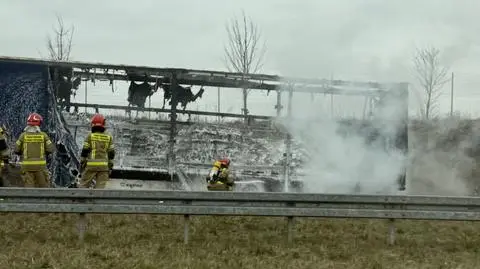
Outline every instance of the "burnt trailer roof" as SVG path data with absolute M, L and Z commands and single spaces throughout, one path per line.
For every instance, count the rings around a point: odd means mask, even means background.
M 70 69 L 74 76 L 79 76 L 85 79 L 120 80 L 157 82 L 164 83 L 169 83 L 173 74 L 178 84 L 204 86 L 228 88 L 246 88 L 258 90 L 276 91 L 289 89 L 294 92 L 319 93 L 346 95 L 373 96 L 379 95 L 386 90 L 402 88 L 408 88 L 408 83 L 390 83 L 368 82 L 291 77 L 265 74 L 243 74 L 239 73 L 218 71 L 180 68 L 166 68 L 132 65 L 113 64 L 72 61 L 56 61 L 30 58 L 10 57 L 0 56 L 0 61 L 7 62 L 27 63 L 47 65 L 54 68 L 61 68 Z

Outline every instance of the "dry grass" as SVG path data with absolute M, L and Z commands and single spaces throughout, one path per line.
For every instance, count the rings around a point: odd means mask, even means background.
M 472 222 L 458 223 L 415 221 L 402 221 L 397 224 L 397 244 L 391 247 L 386 244 L 387 225 L 385 221 L 357 220 L 297 219 L 294 245 L 290 247 L 286 244 L 286 222 L 281 218 L 213 217 L 193 217 L 191 224 L 191 239 L 189 247 L 183 244 L 183 220 L 182 216 L 104 215 L 88 216 L 89 226 L 84 245 L 78 244 L 75 226 L 77 215 L 2 214 L 1 219 L 1 268 L 56 268 L 69 269 L 96 268 L 132 268 L 144 269 L 151 268 L 213 268 L 263 268 L 390 268 L 480 268 L 480 230 L 478 225 Z

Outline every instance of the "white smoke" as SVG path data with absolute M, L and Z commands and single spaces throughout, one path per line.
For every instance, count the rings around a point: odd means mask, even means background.
M 468 152 L 476 148 L 476 144 L 478 143 L 472 135 L 478 131 L 471 120 L 456 118 L 450 118 L 434 121 L 424 121 L 412 122 L 410 125 L 409 135 L 410 145 L 408 182 L 407 189 L 409 194 L 428 195 L 472 195 L 477 186 L 476 163 L 475 159 L 469 156 Z
M 350 134 L 346 136 L 340 135 L 341 130 L 345 128 L 345 124 L 340 124 L 336 118 L 329 117 L 330 108 L 317 102 L 313 102 L 308 98 L 293 98 L 292 119 L 284 118 L 282 122 L 290 132 L 293 139 L 299 141 L 307 150 L 309 156 L 303 165 L 306 174 L 303 178 L 305 192 L 336 193 L 394 193 L 398 190 L 397 179 L 405 167 L 405 156 L 399 151 L 385 151 L 380 144 L 367 146 L 365 142 L 366 138 L 360 134 L 350 133 L 356 127 L 348 128 Z M 393 133 L 401 123 L 403 115 L 399 110 L 400 102 L 387 104 L 383 110 L 376 111 L 373 127 L 379 128 L 385 136 Z M 362 98 L 356 98 L 358 103 L 362 104 Z M 356 125 L 361 125 L 357 118 Z M 298 92 L 294 95 L 303 95 Z
M 472 175 L 476 163 L 466 152 L 475 145 L 470 135 L 476 131 L 462 125 L 460 119 L 454 119 L 418 123 L 416 127 L 409 123 L 409 138 L 408 152 L 405 153 L 393 147 L 386 149 L 378 142 L 367 146 L 365 134 L 351 132 L 362 125 L 361 105 L 362 97 L 335 96 L 334 106 L 344 105 L 343 110 L 357 110 L 356 119 L 352 119 L 356 127 L 347 128 L 338 115 L 332 115 L 331 103 L 304 97 L 306 94 L 294 93 L 291 119 L 285 117 L 279 120 L 290 132 L 293 139 L 306 149 L 308 156 L 302 166 L 305 174 L 301 179 L 304 183 L 304 192 L 331 193 L 393 194 L 398 192 L 398 176 L 407 170 L 406 194 L 423 195 L 472 195 L 472 189 L 477 185 Z M 363 122 L 370 122 L 371 126 L 380 130 L 381 134 L 389 139 L 388 144 L 393 144 L 394 133 L 402 126 L 404 118 L 403 102 L 399 99 L 390 98 L 383 106 L 377 106 L 372 117 Z M 342 130 L 350 130 L 348 135 L 341 135 Z M 350 115 L 355 114 L 351 111 L 342 115 Z M 330 100 L 329 96 L 323 99 Z

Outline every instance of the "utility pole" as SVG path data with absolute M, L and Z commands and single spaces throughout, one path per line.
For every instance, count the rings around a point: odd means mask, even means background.
M 450 99 L 451 97 L 450 108 L 450 116 L 453 117 L 453 104 L 454 88 L 454 72 L 452 72 L 451 77 L 451 94 Z

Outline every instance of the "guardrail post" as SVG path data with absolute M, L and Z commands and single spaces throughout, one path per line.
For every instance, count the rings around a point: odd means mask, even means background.
M 295 220 L 293 216 L 288 216 L 287 219 L 287 243 L 290 244 L 293 242 L 294 234 L 294 220 Z M 294 207 L 295 205 L 295 203 L 289 202 L 287 204 L 288 207 Z
M 190 216 L 189 214 L 185 214 L 184 217 L 184 244 L 187 245 L 189 241 L 189 230 Z M 183 203 L 186 205 L 190 205 L 191 203 L 191 201 L 184 201 Z
M 86 217 L 85 213 L 80 213 L 79 216 L 79 218 L 77 222 L 77 227 L 79 234 L 79 239 L 80 243 L 83 243 L 85 235 L 86 227 Z
M 287 239 L 288 244 L 291 244 L 293 242 L 294 232 L 294 217 L 292 216 L 288 216 L 287 219 L 288 224 L 286 225 L 288 226 L 287 229 L 288 230 Z
M 395 220 L 393 219 L 389 219 L 388 221 L 389 225 L 388 230 L 389 230 L 388 239 L 388 243 L 389 245 L 393 245 L 395 244 L 395 240 L 396 230 L 394 223 Z
M 187 213 L 185 216 L 184 214 L 184 244 L 188 244 L 189 238 L 189 227 L 190 217 Z

